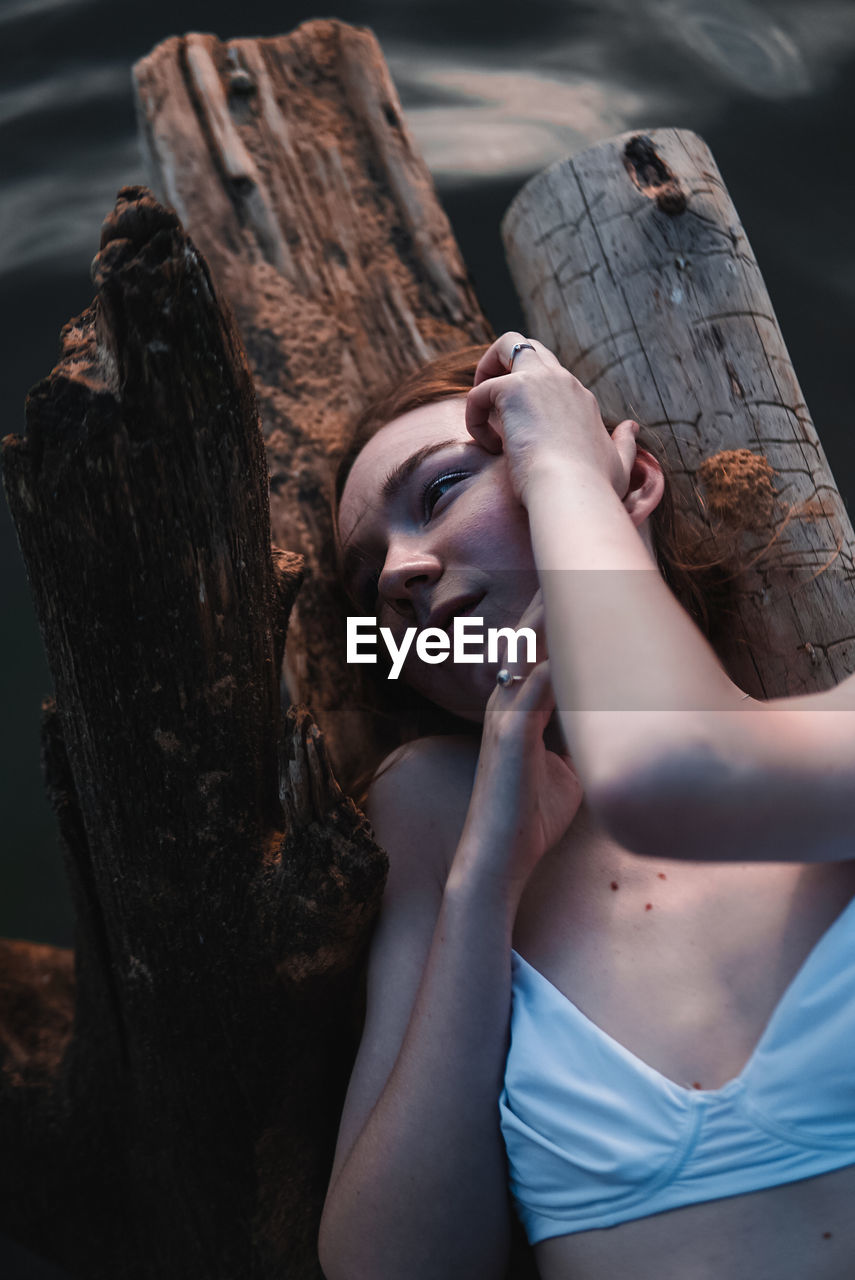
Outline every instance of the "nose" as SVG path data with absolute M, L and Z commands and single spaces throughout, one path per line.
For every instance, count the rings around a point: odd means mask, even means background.
M 400 612 L 408 616 L 414 615 L 420 602 L 425 614 L 427 610 L 425 596 L 443 573 L 441 562 L 435 551 L 405 540 L 394 540 L 390 543 L 378 583 L 378 593 Z

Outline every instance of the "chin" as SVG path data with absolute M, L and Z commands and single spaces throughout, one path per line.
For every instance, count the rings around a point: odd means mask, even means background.
M 461 688 L 459 683 L 453 688 L 444 689 L 435 687 L 429 690 L 419 690 L 422 695 L 444 710 L 474 725 L 483 725 L 488 700 L 495 687 L 495 677 L 499 668 L 494 664 L 471 667 L 472 677 L 465 688 Z

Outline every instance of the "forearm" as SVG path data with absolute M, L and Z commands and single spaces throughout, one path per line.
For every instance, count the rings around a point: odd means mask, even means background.
M 642 854 L 699 859 L 829 861 L 852 857 L 853 776 L 852 717 L 855 699 L 848 686 L 803 698 L 750 702 L 730 681 L 712 649 L 669 590 L 613 489 L 597 476 L 568 466 L 537 475 L 529 506 L 534 551 L 543 591 L 552 681 L 562 728 L 591 807 L 613 838 Z
M 718 735 L 732 732 L 714 712 L 739 710 L 734 689 L 711 647 L 671 593 L 641 537 L 607 479 L 568 462 L 540 470 L 530 484 L 528 507 L 534 555 L 543 589 L 551 672 L 558 713 L 574 762 L 591 798 L 631 773 L 639 761 L 656 761 L 675 751 L 708 750 Z
M 507 1249 L 505 1160 L 498 1120 L 498 1101 L 505 1062 L 510 998 L 510 944 L 514 909 L 502 887 L 482 881 L 464 866 L 460 850 L 446 889 L 424 974 L 397 1061 L 383 1091 L 328 1194 L 322 1233 L 322 1263 L 330 1280 L 389 1280 L 399 1276 L 408 1280 L 503 1275 Z
M 845 858 L 852 832 L 851 796 L 855 787 L 855 698 L 850 687 L 799 701 L 794 707 L 752 702 L 731 681 L 704 637 L 672 594 L 657 568 L 647 522 L 662 496 L 663 472 L 651 455 L 637 446 L 637 425 L 627 419 L 606 432 L 595 398 L 540 344 L 510 332 L 497 339 L 481 359 L 467 403 L 466 423 L 470 433 L 492 453 L 501 448 L 515 494 L 528 511 L 534 556 L 542 590 L 551 682 L 563 734 L 590 808 L 611 836 L 633 851 L 680 857 L 714 857 L 726 833 L 729 856 L 737 858 Z M 831 708 L 843 712 L 832 733 L 823 721 Z

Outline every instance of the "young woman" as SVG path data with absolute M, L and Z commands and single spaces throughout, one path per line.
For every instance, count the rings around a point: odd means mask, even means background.
M 855 1254 L 855 725 L 855 680 L 820 695 L 758 703 L 735 687 L 666 580 L 678 581 L 672 521 L 656 522 L 668 498 L 663 471 L 628 421 L 606 430 L 593 397 L 541 343 L 507 332 L 481 355 L 469 394 L 422 394 L 400 414 L 365 419 L 339 475 L 338 533 L 348 586 L 361 614 L 374 614 L 399 642 L 407 626 L 450 628 L 456 615 L 481 616 L 485 627 L 531 626 L 539 636 L 537 663 L 427 664 L 410 651 L 401 676 L 420 697 L 481 732 L 421 736 L 391 756 L 369 788 L 366 809 L 391 863 L 370 961 L 366 1025 L 346 1102 L 319 1242 L 327 1280 L 499 1280 L 507 1263 L 511 1192 L 545 1280 L 849 1279 Z

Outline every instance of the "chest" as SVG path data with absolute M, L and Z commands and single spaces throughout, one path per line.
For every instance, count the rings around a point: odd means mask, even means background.
M 585 821 L 542 861 L 526 887 L 515 923 L 513 947 L 600 1030 L 668 1078 L 688 1087 L 716 1089 L 741 1072 L 781 999 L 809 953 L 855 893 L 855 864 L 714 864 L 641 859 L 611 842 Z

